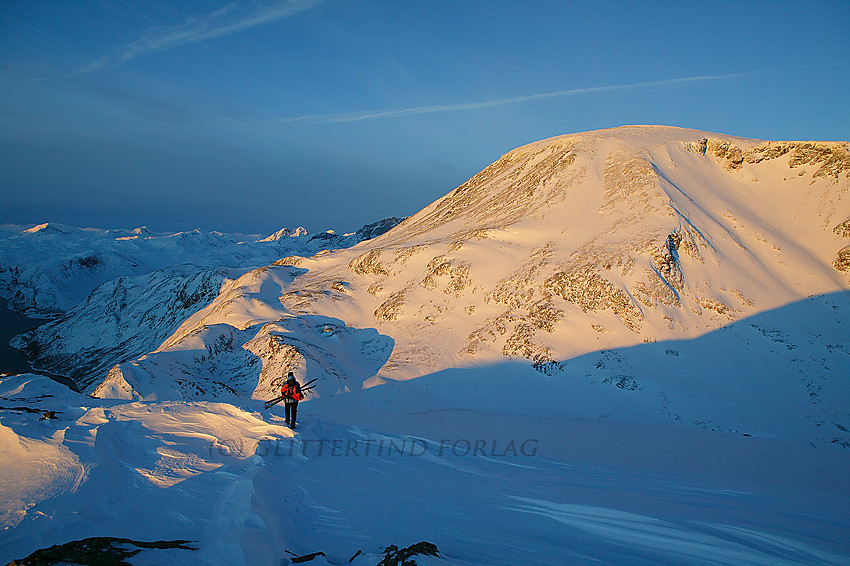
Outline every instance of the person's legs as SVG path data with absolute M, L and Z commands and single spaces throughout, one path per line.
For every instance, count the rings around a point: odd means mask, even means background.
M 289 422 L 291 427 L 295 427 L 296 419 L 298 402 L 296 401 L 290 405 L 291 407 L 291 418 Z
M 293 404 L 289 403 L 285 403 L 285 421 L 286 423 L 290 423 L 290 415 L 292 411 Z

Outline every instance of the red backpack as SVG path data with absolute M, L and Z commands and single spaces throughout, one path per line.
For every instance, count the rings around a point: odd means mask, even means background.
M 297 382 L 286 382 L 281 391 L 284 396 L 299 401 L 303 399 L 304 397 Z

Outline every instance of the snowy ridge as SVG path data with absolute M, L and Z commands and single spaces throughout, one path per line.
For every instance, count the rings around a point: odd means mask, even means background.
M 684 564 L 841 565 L 849 562 L 850 375 L 850 153 L 845 142 L 763 142 L 676 128 L 640 126 L 563 136 L 517 148 L 449 194 L 381 235 L 346 249 L 292 252 L 258 268 L 185 270 L 129 276 L 99 287 L 35 344 L 56 343 L 62 358 L 104 364 L 112 353 L 97 350 L 102 343 L 151 348 L 136 359 L 118 363 L 83 396 L 38 375 L 0 378 L 0 471 L 0 552 L 0 564 L 54 544 L 100 536 L 152 541 L 182 539 L 196 549 L 145 550 L 133 564 L 286 564 L 311 555 L 310 565 L 378 566 L 388 546 L 428 541 L 439 549 L 438 556 L 415 556 L 419 565 Z M 288 371 L 318 384 L 299 408 L 297 429 L 282 427 L 283 407 L 260 411 Z M 173 299 L 204 295 L 193 307 L 153 298 L 157 293 Z M 152 331 L 133 334 L 141 319 Z M 335 237 L 323 232 L 312 243 Z
M 272 234 L 258 241 L 262 242 L 266 242 L 277 241 L 283 238 L 288 237 L 296 237 L 308 234 L 307 233 L 306 229 L 302 227 L 298 227 L 295 231 L 291 231 L 287 228 L 283 228 Z
M 56 419 L 39 422 L 31 413 L 0 411 L 2 439 L 16 450 L 3 450 L 0 465 L 17 473 L 0 477 L 5 529 L 0 545 L 0 561 L 20 558 L 39 548 L 98 535 L 149 540 L 190 539 L 198 550 L 143 553 L 133 563 L 230 564 L 286 563 L 287 558 L 323 551 L 313 563 L 376 566 L 389 542 L 433 541 L 441 557 L 416 564 L 467 566 L 518 563 L 531 565 L 613 563 L 656 564 L 844 564 L 850 552 L 845 540 L 847 520 L 846 451 L 818 450 L 790 440 L 752 438 L 637 420 L 563 418 L 492 411 L 510 381 L 520 380 L 529 395 L 547 395 L 544 375 L 515 362 L 506 372 L 483 368 L 456 370 L 305 404 L 297 434 L 280 425 L 280 414 L 262 415 L 254 409 L 207 401 L 130 402 L 92 399 L 34 375 L 13 376 L 0 381 L 0 399 L 6 404 L 56 411 Z
M 99 285 L 119 277 L 143 275 L 157 270 L 182 264 L 210 267 L 252 268 L 262 266 L 290 254 L 313 254 L 323 250 L 351 246 L 396 224 L 400 219 L 390 218 L 365 226 L 354 235 L 340 236 L 330 233 L 309 234 L 301 227 L 291 233 L 285 228 L 261 240 L 257 235 L 227 234 L 197 230 L 177 233 L 153 233 L 145 227 L 128 230 L 81 229 L 60 224 L 46 223 L 0 239 L 0 296 L 8 298 L 10 308 L 31 316 L 58 317 L 81 302 Z M 291 237 L 280 238 L 284 233 Z
M 121 277 L 107 282 L 95 288 L 87 298 L 57 319 L 16 337 L 11 345 L 25 352 L 30 362 L 40 369 L 72 378 L 82 390 L 100 382 L 112 366 L 125 360 L 139 357 L 154 349 L 178 327 L 189 316 L 215 298 L 225 281 L 235 279 L 245 271 L 237 268 L 203 268 L 192 265 L 183 265 L 161 269 L 145 275 Z
M 275 397 L 288 370 L 325 376 L 315 392 L 329 394 L 357 389 L 383 365 L 392 349 L 392 341 L 371 329 L 349 328 L 342 320 L 319 316 L 282 316 L 272 306 L 281 292 L 302 270 L 289 266 L 274 266 L 253 271 L 226 285 L 220 296 L 229 296 L 226 309 L 232 309 L 226 323 L 195 326 L 194 321 L 198 313 L 189 318 L 161 347 L 137 361 L 120 364 L 110 370 L 108 378 L 94 390 L 94 395 L 104 397 L 158 399 L 224 399 L 234 402 L 251 398 L 268 399 Z M 179 376 L 172 380 L 161 380 L 162 374 Z M 274 322 L 267 322 L 270 316 L 274 316 Z
M 841 321 L 848 279 L 838 259 L 847 240 L 839 228 L 850 218 L 850 150 L 841 142 L 763 142 L 666 127 L 630 127 L 553 138 L 514 150 L 455 190 L 381 236 L 352 248 L 310 258 L 290 257 L 244 276 L 183 324 L 156 352 L 114 369 L 97 394 L 115 395 L 110 379 L 120 377 L 124 394 L 148 399 L 198 396 L 194 384 L 210 378 L 207 357 L 180 353 L 214 351 L 230 360 L 217 367 L 243 367 L 254 344 L 278 321 L 327 317 L 344 321 L 347 328 L 369 330 L 392 341 L 392 354 L 364 384 L 414 378 L 448 368 L 498 363 L 506 358 L 526 359 L 544 373 L 644 391 L 636 394 L 655 412 L 674 416 L 676 383 L 641 384 L 632 378 L 643 371 L 625 359 L 615 373 L 599 375 L 571 359 L 646 343 L 692 339 L 752 316 L 818 295 L 835 293 L 836 309 L 824 311 L 828 340 L 807 340 L 815 350 L 796 351 L 793 360 L 834 356 L 841 366 L 844 354 L 826 350 L 847 335 Z M 782 402 L 798 420 L 790 427 L 821 442 L 850 441 L 841 428 L 849 423 L 847 389 L 842 384 L 815 415 L 802 408 L 812 392 L 798 382 Z M 329 352 L 320 333 L 313 332 L 288 341 L 285 351 L 251 358 L 264 367 L 301 371 L 316 352 Z M 676 417 L 722 429 L 747 430 L 750 426 L 746 399 L 724 419 L 713 419 L 714 406 Z M 833 366 L 796 362 L 784 370 L 785 379 L 799 382 L 795 372 L 815 372 L 818 383 L 834 381 Z M 321 394 L 340 390 L 331 362 L 318 362 L 308 374 L 326 385 Z M 767 434 L 788 428 L 777 413 L 775 422 L 758 425 Z M 693 374 L 700 387 L 722 388 L 709 374 Z M 210 344 L 227 327 L 228 350 Z M 744 368 L 732 368 L 732 380 L 748 380 Z M 301 273 L 284 281 L 277 274 L 294 267 Z M 257 389 L 245 384 L 240 393 L 263 397 Z M 770 343 L 748 354 L 768 356 Z M 216 379 L 226 384 L 230 368 Z M 752 387 L 770 388 L 769 380 Z M 828 420 L 830 432 L 818 428 Z
M 89 390 L 103 380 L 114 364 L 139 357 L 155 349 L 190 315 L 211 301 L 226 281 L 235 279 L 259 265 L 264 265 L 291 253 L 311 254 L 342 246 L 350 246 L 381 233 L 401 220 L 389 218 L 363 227 L 355 233 L 345 236 L 322 233 L 310 236 L 301 227 L 283 241 L 267 238 L 259 241 L 243 240 L 243 236 L 196 231 L 156 236 L 144 227 L 129 231 L 82 229 L 50 224 L 40 225 L 0 241 L 0 273 L 5 291 L 11 295 L 10 306 L 29 314 L 48 313 L 57 319 L 17 338 L 13 346 L 26 352 L 34 367 L 74 379 L 82 389 Z

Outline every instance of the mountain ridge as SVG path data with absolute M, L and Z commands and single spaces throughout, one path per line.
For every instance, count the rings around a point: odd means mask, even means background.
M 331 232 L 310 235 L 301 227 L 282 241 L 276 239 L 246 240 L 244 236 L 200 231 L 154 234 L 144 227 L 128 230 L 80 229 L 64 225 L 42 224 L 0 241 L 0 293 L 11 297 L 10 305 L 29 314 L 42 313 L 52 315 L 54 320 L 14 339 L 13 346 L 25 352 L 34 367 L 71 378 L 83 389 L 98 384 L 115 363 L 137 358 L 154 349 L 177 328 L 185 318 L 214 299 L 224 284 L 255 268 L 294 252 L 311 253 L 347 246 L 379 234 L 398 222 L 399 218 L 388 218 L 363 227 L 355 233 L 339 236 Z
M 67 541 L 155 541 L 192 540 L 192 549 L 140 553 L 135 562 L 205 564 L 316 562 L 373 566 L 390 556 L 388 544 L 425 540 L 439 547 L 440 557 L 415 557 L 422 564 L 599 564 L 846 564 L 848 560 L 850 433 L 850 283 L 843 251 L 850 249 L 850 175 L 843 164 L 848 144 L 763 146 L 763 142 L 675 128 L 625 128 L 556 139 L 506 157 L 385 234 L 344 249 L 289 249 L 263 266 L 193 268 L 183 264 L 105 282 L 49 326 L 37 344 L 55 345 L 65 361 L 94 363 L 84 395 L 36 374 L 0 376 L 0 525 L 0 564 Z M 281 405 L 263 411 L 262 400 L 275 395 L 287 371 L 316 384 L 299 407 L 297 430 L 286 425 Z M 127 343 L 144 353 L 105 368 Z M 191 232 L 174 241 L 199 241 Z M 313 243 L 333 240 L 325 231 Z
M 649 342 L 694 338 L 748 316 L 817 295 L 847 291 L 848 275 L 835 267 L 847 242 L 839 228 L 850 218 L 850 146 L 845 142 L 766 142 L 676 128 L 632 127 L 555 137 L 514 149 L 454 190 L 381 235 L 350 248 L 309 256 L 289 256 L 236 281 L 207 307 L 192 315 L 156 350 L 136 361 L 115 366 L 95 394 L 151 398 L 195 398 L 192 380 L 257 384 L 266 366 L 319 378 L 319 396 L 348 392 L 350 385 L 323 369 L 307 352 L 321 351 L 332 357 L 319 327 L 297 323 L 325 316 L 343 322 L 348 332 L 371 329 L 392 342 L 392 353 L 364 386 L 414 378 L 445 369 L 495 363 L 506 358 L 525 360 L 545 373 L 561 373 L 562 362 L 592 353 Z M 209 329 L 229 327 L 234 340 L 224 350 L 197 338 Z M 218 356 L 230 373 L 209 372 L 208 355 Z M 250 369 L 235 363 L 247 348 L 257 356 Z M 261 352 L 247 345 L 262 338 L 278 346 Z M 283 321 L 300 332 L 271 331 Z M 248 384 L 237 397 L 260 393 Z M 184 385 L 175 385 L 170 376 L 179 371 Z
M 154 233 L 144 226 L 133 229 L 114 229 L 80 228 L 48 222 L 0 238 L 0 295 L 9 300 L 10 308 L 27 315 L 57 318 L 85 299 L 98 285 L 119 277 L 144 275 L 164 268 L 186 263 L 206 267 L 260 267 L 290 253 L 312 254 L 322 250 L 349 246 L 380 233 L 398 222 L 399 218 L 387 218 L 362 227 L 355 233 L 337 236 L 333 231 L 311 234 L 301 227 L 292 232 L 285 228 L 265 238 L 256 235 L 232 234 L 196 229 L 191 231 Z M 284 233 L 291 237 L 281 238 Z

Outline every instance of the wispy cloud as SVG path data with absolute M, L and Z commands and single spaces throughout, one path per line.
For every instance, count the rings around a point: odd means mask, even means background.
M 325 0 L 284 0 L 267 5 L 252 4 L 248 11 L 236 3 L 228 5 L 205 15 L 190 18 L 181 24 L 173 26 L 151 28 L 144 32 L 141 37 L 110 54 L 95 61 L 83 68 L 80 72 L 84 73 L 117 67 L 146 54 L 170 50 L 180 46 L 198 43 L 246 31 L 279 20 L 288 18 L 310 9 L 323 2 Z
M 633 90 L 650 87 L 682 85 L 692 83 L 726 80 L 758 74 L 765 71 L 748 72 L 722 75 L 707 75 L 677 78 L 645 82 L 579 88 L 516 96 L 512 97 L 478 102 L 412 107 L 406 108 L 332 114 L 317 114 L 277 120 L 280 123 L 305 123 L 309 124 L 353 122 L 422 114 L 484 109 L 550 98 L 564 97 L 574 95 Z

